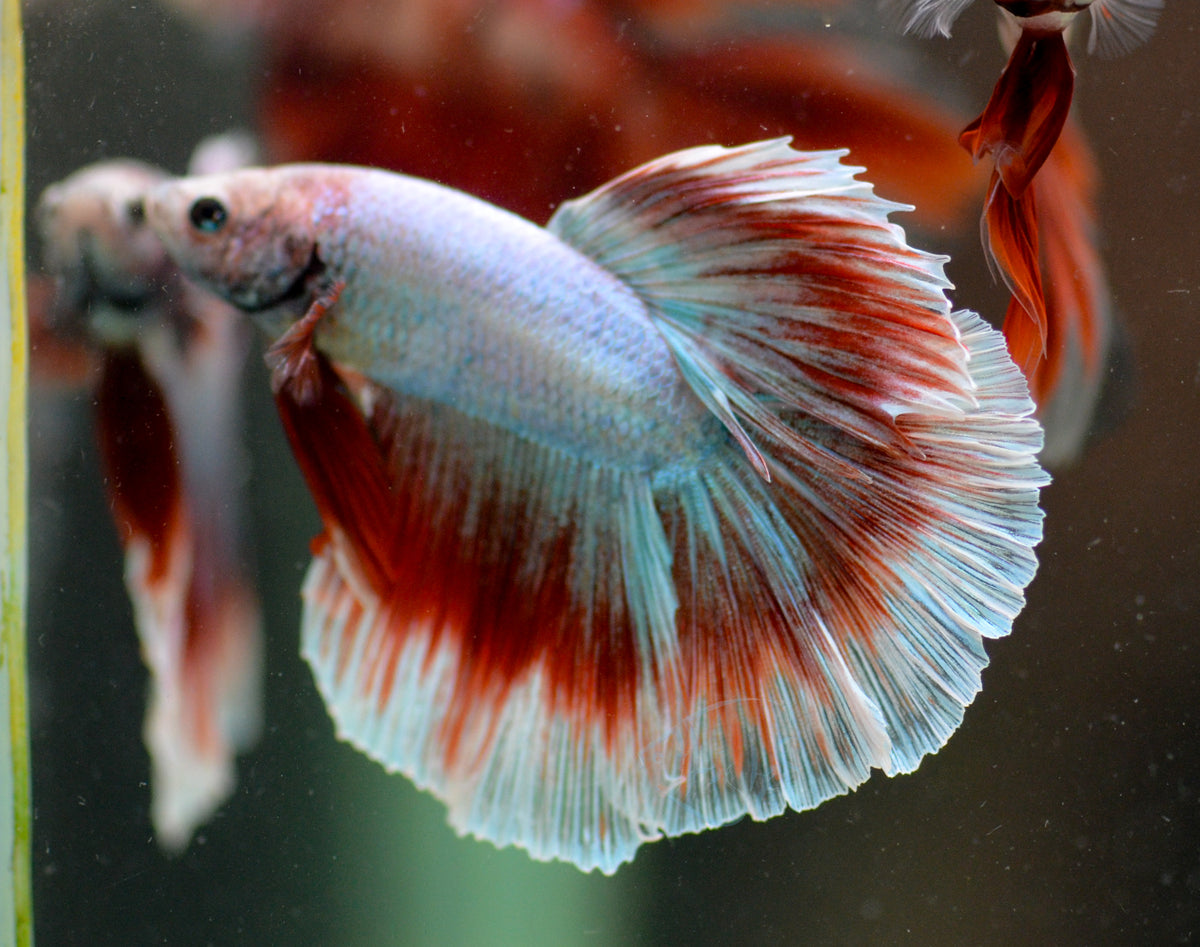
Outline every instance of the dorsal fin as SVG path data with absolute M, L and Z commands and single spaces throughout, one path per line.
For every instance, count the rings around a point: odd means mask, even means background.
M 754 464 L 753 437 L 780 439 L 800 457 L 819 462 L 836 475 L 854 475 L 850 465 L 778 421 L 781 412 L 794 412 L 897 454 L 914 449 L 893 423 L 896 415 L 913 410 L 960 413 L 954 399 L 970 387 L 965 352 L 950 321 L 941 258 L 907 247 L 902 229 L 888 221 L 888 212 L 905 207 L 880 199 L 839 160 L 845 152 L 797 152 L 781 138 L 731 149 L 709 146 L 686 150 L 647 164 L 584 197 L 562 205 L 547 228 L 628 283 L 646 303 L 695 393 L 723 422 Z

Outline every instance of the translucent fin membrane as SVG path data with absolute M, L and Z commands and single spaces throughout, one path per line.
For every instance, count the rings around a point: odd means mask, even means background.
M 964 10 L 971 4 L 974 0 L 883 0 L 885 6 L 891 10 L 898 20 L 903 31 L 927 38 L 935 35 L 950 36 L 953 23 Z
M 1154 30 L 1164 5 L 1163 0 L 1095 0 L 1089 8 L 1091 20 L 1088 44 L 1088 50 L 1105 57 L 1115 58 L 1128 52 L 1147 40 Z

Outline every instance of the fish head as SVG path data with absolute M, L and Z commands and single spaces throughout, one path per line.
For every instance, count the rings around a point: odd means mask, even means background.
M 215 175 L 181 178 L 162 185 L 146 196 L 146 217 L 171 257 L 188 277 L 249 313 L 263 312 L 304 296 L 307 279 L 320 267 L 313 230 L 312 200 L 308 189 L 285 170 L 256 168 Z
M 166 172 L 140 162 L 123 160 L 93 164 L 48 187 L 42 194 L 35 210 L 35 224 L 42 243 L 43 268 L 56 279 L 58 317 L 82 316 L 102 304 L 131 313 L 139 312 L 156 296 L 173 271 L 168 256 L 154 232 L 146 225 L 145 194 L 169 178 Z

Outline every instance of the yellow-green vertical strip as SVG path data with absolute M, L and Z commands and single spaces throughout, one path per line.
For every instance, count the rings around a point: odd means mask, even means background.
M 0 944 L 27 947 L 34 942 L 30 868 L 31 837 L 28 724 L 26 689 L 25 612 L 27 569 L 26 532 L 27 453 L 26 448 L 26 388 L 28 347 L 25 308 L 24 257 L 24 61 L 19 0 L 4 0 L 0 28 L 0 246 L 3 258 L 0 276 L 0 388 L 5 419 L 0 427 L 0 452 L 5 470 L 5 488 L 0 494 L 0 529 L 5 540 L 0 562 L 0 713 L 5 740 L 0 735 Z

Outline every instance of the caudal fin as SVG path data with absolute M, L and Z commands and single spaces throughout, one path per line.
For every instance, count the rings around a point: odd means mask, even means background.
M 630 283 L 647 300 L 684 374 L 745 450 L 766 458 L 772 487 L 733 506 L 789 552 L 762 572 L 780 602 L 802 587 L 808 607 L 786 623 L 797 629 L 816 617 L 845 650 L 856 678 L 888 723 L 889 771 L 908 770 L 950 735 L 978 686 L 985 659 L 979 639 L 1007 634 L 1037 564 L 1032 551 L 1042 532 L 1037 489 L 1047 481 L 1035 460 L 1043 439 L 1024 380 L 1004 351 L 1002 338 L 971 313 L 950 313 L 940 259 L 907 247 L 902 230 L 887 220 L 896 206 L 880 199 L 831 153 L 799 154 L 780 141 L 732 149 L 705 147 L 665 157 L 562 209 L 549 226 Z M 804 566 L 787 579 L 788 562 Z

